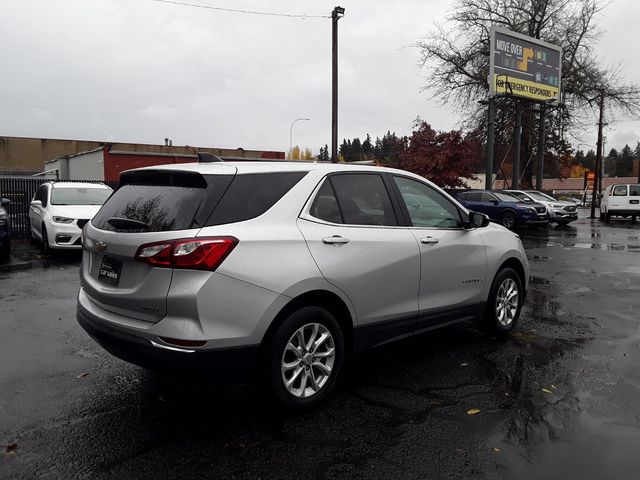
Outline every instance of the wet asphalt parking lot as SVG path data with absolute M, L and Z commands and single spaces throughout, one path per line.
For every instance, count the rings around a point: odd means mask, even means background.
M 203 381 L 160 377 L 114 358 L 99 348 L 75 322 L 79 255 L 58 255 L 50 259 L 39 257 L 32 248 L 17 248 L 11 263 L 0 266 L 0 478 L 156 479 L 161 478 L 284 478 L 309 479 L 364 478 L 640 479 L 640 222 L 618 221 L 609 226 L 585 217 L 567 227 L 521 231 L 531 266 L 531 283 L 526 304 L 516 330 L 506 339 L 493 338 L 468 325 L 458 325 L 359 355 L 335 395 L 321 408 L 306 415 L 284 415 L 267 406 L 258 391 L 244 386 L 220 388 Z

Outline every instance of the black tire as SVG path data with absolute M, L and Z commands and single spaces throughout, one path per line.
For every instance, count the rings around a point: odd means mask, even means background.
M 41 228 L 42 238 L 41 246 L 42 248 L 42 253 L 45 255 L 49 255 L 51 252 L 46 229 L 45 225 L 43 224 Z
M 334 388 L 344 361 L 345 353 L 344 338 L 341 328 L 333 315 L 324 308 L 315 306 L 307 306 L 295 311 L 287 317 L 274 334 L 267 346 L 266 354 L 268 371 L 266 373 L 267 386 L 275 401 L 281 406 L 297 410 L 307 410 L 318 406 L 330 395 Z M 286 387 L 283 366 L 285 360 L 297 361 L 296 357 L 300 358 L 300 367 L 295 367 L 291 371 L 293 377 L 298 368 L 303 368 L 302 373 L 298 375 L 300 382 L 298 390 L 305 391 L 302 387 L 303 375 L 310 379 L 311 377 L 321 379 L 322 371 L 314 367 L 315 360 L 311 366 L 303 364 L 304 360 L 309 354 L 299 357 L 293 354 L 291 350 L 287 353 L 285 349 L 297 331 L 303 327 L 312 324 L 318 324 L 323 326 L 331 335 L 335 354 L 329 375 L 316 392 L 302 398 L 291 393 Z M 307 327 L 303 332 L 313 331 L 313 327 Z M 326 340 L 322 348 L 328 348 Z M 298 383 L 296 379 L 292 387 Z M 308 387 L 313 390 L 312 383 Z
M 605 215 L 605 221 L 607 224 L 611 223 L 611 214 L 608 212 L 606 212 Z
M 522 308 L 524 293 L 522 282 L 516 271 L 509 267 L 505 267 L 498 272 L 493 281 L 481 323 L 484 328 L 492 332 L 499 333 L 506 333 L 512 330 L 517 322 Z M 500 320 L 499 316 L 498 295 L 501 286 L 509 280 L 513 281 L 517 289 L 517 306 L 512 320 L 506 324 Z
M 632 215 L 631 220 L 634 224 L 636 221 L 637 216 L 636 215 Z
M 508 211 L 507 211 L 502 214 L 501 219 L 501 224 L 510 230 L 514 230 L 517 226 L 517 218 L 514 212 Z

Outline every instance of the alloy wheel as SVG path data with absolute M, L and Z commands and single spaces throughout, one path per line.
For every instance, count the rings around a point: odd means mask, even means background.
M 318 393 L 326 384 L 332 374 L 336 352 L 334 339 L 329 329 L 319 323 L 309 323 L 296 330 L 289 339 L 282 356 L 281 365 L 282 380 L 287 391 L 296 398 L 308 398 Z
M 512 278 L 507 278 L 500 285 L 496 298 L 496 314 L 498 322 L 503 326 L 508 327 L 515 319 L 518 308 L 519 296 L 518 286 Z

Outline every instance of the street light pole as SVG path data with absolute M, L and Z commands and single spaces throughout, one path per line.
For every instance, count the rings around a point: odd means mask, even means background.
M 308 121 L 311 119 L 307 118 L 298 118 L 293 121 L 290 126 L 290 141 L 289 156 L 289 160 L 291 160 L 292 152 L 292 130 L 295 123 L 299 121 Z
M 332 21 L 332 126 L 331 130 L 332 134 L 331 145 L 331 159 L 332 163 L 337 163 L 338 137 L 338 20 L 344 15 L 345 9 L 342 7 L 336 6 L 333 10 L 331 15 Z

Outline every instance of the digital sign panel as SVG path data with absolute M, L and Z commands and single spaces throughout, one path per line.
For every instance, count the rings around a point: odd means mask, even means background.
M 549 102 L 560 100 L 560 92 L 562 51 L 560 47 L 530 37 L 497 27 L 493 27 L 491 31 L 490 66 L 489 84 L 491 96 L 503 94 L 536 101 Z

